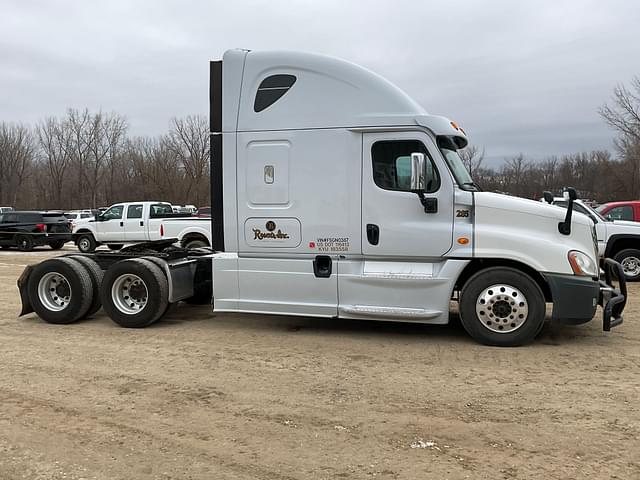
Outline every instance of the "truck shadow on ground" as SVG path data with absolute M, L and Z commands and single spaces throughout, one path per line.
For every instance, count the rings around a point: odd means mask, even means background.
M 181 305 L 170 308 L 163 319 L 146 328 L 159 333 L 192 326 L 209 331 L 213 334 L 219 329 L 238 331 L 245 331 L 249 333 L 276 334 L 318 336 L 362 337 L 367 339 L 384 338 L 399 340 L 416 339 L 427 342 L 437 341 L 456 343 L 475 344 L 474 340 L 467 334 L 456 311 L 450 312 L 450 322 L 446 325 L 437 325 L 403 322 L 284 316 L 273 315 L 226 313 L 212 314 L 210 306 L 194 306 Z M 597 322 L 597 318 L 587 325 L 572 326 L 555 324 L 548 319 L 534 343 L 551 346 L 571 344 L 594 343 L 607 335 L 592 322 Z M 72 325 L 80 326 L 85 325 L 89 328 L 97 325 L 118 327 L 101 310 L 94 315 Z M 32 324 L 45 323 L 33 313 L 17 319 L 19 321 Z
M 221 327 L 242 330 L 259 331 L 267 333 L 284 331 L 291 334 L 321 335 L 334 334 L 354 336 L 387 336 L 420 338 L 426 340 L 450 340 L 454 342 L 475 343 L 468 335 L 463 326 L 457 311 L 451 311 L 449 325 L 437 325 L 403 322 L 284 316 L 256 314 L 242 314 L 228 313 L 212 314 L 209 306 L 201 307 L 175 308 L 161 321 L 155 324 L 150 328 L 169 328 L 176 327 L 183 323 L 200 322 L 212 329 Z M 546 345 L 561 345 L 567 343 L 590 343 L 603 336 L 602 331 L 592 324 L 598 321 L 598 316 L 590 324 L 574 326 L 555 324 L 548 317 L 542 330 L 534 342 Z

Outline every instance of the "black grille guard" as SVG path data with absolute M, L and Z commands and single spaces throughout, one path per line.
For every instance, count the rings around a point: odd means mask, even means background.
M 627 291 L 623 268 L 619 263 L 606 257 L 603 262 L 603 267 L 604 273 L 599 281 L 600 285 L 599 305 L 603 307 L 603 330 L 608 331 L 617 326 L 623 323 L 623 318 L 622 313 L 626 305 L 627 297 Z M 614 280 L 618 282 L 618 288 L 616 289 L 613 283 Z

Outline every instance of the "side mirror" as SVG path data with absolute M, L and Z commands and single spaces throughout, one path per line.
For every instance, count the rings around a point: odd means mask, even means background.
M 554 197 L 552 193 L 548 191 L 544 191 L 543 193 L 543 197 L 546 203 L 551 204 L 553 203 Z
M 433 197 L 429 198 L 425 197 L 424 193 L 426 189 L 425 167 L 426 161 L 424 153 L 411 153 L 411 172 L 410 187 L 411 191 L 417 194 L 424 209 L 425 213 L 437 213 L 438 209 L 437 202 L 437 198 Z
M 411 153 L 411 170 L 410 187 L 411 191 L 416 192 L 424 192 L 426 186 L 425 181 L 425 155 L 422 153 Z
M 564 222 L 559 222 L 558 227 L 559 232 L 564 235 L 569 235 L 571 232 L 571 222 L 574 202 L 578 198 L 576 190 L 572 187 L 568 187 L 565 192 L 565 195 L 568 200 L 567 212 L 565 218 Z

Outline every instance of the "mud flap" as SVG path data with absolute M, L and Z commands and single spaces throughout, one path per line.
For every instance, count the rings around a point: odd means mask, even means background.
M 22 308 L 19 316 L 21 316 L 34 312 L 30 302 L 27 289 L 28 281 L 34 266 L 28 265 L 20 276 L 17 281 L 17 285 L 20 293 Z

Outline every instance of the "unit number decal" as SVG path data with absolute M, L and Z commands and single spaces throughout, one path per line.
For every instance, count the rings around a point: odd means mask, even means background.
M 456 210 L 456 217 L 459 218 L 468 218 L 469 216 L 469 210 L 463 209 L 459 210 Z
M 313 249 L 316 248 L 318 252 L 348 252 L 350 245 L 350 241 L 349 237 L 318 237 L 315 242 L 309 242 L 309 247 Z

